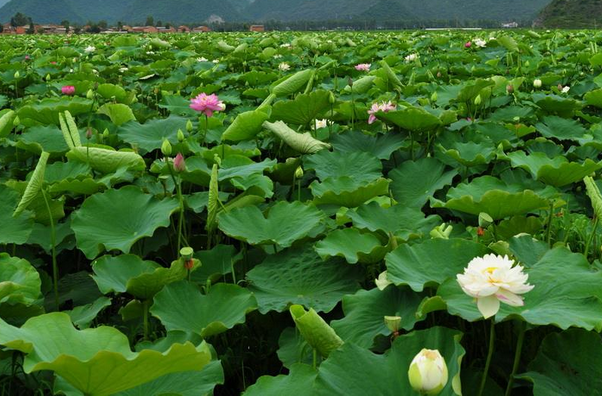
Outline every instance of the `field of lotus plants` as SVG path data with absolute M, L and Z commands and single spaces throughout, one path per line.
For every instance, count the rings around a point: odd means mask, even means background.
M 0 389 L 2 395 L 602 395 L 602 182 L 597 174 L 602 167 L 602 33 L 595 31 L 524 31 L 354 32 L 172 35 L 160 36 L 3 36 L 0 46 Z

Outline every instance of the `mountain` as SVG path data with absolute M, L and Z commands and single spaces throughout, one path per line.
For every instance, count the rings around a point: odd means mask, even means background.
M 602 0 L 553 0 L 549 5 L 542 10 L 536 21 L 536 25 L 548 28 L 581 28 L 594 27 L 602 25 Z
M 129 23 L 143 23 L 147 16 L 153 16 L 154 20 L 175 23 L 200 23 L 213 16 L 230 22 L 237 21 L 258 21 L 279 20 L 283 21 L 316 20 L 366 19 L 381 20 L 473 20 L 482 19 L 503 21 L 532 19 L 552 0 L 11 0 L 2 7 L 1 3 L 8 0 L 0 0 L 0 22 L 7 21 L 18 12 L 28 15 L 37 23 L 59 22 L 66 19 L 74 23 L 84 23 L 89 20 L 96 21 L 103 20 L 114 23 L 120 20 Z M 554 0 L 554 3 L 599 3 L 599 0 Z

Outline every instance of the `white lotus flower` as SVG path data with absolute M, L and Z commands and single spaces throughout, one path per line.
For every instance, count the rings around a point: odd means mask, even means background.
M 93 46 L 89 46 L 84 49 L 85 53 L 89 54 L 95 52 L 96 50 L 97 49 Z
M 536 88 L 540 88 L 542 85 L 542 81 L 539 79 L 535 79 L 533 82 L 533 86 Z
M 196 61 L 201 62 L 208 62 L 208 59 L 204 57 L 200 57 L 196 59 L 198 60 Z
M 568 93 L 570 89 L 570 87 L 568 86 L 564 86 L 566 87 L 563 87 L 561 91 L 563 92 L 561 93 Z
M 316 120 L 316 129 L 325 128 L 326 128 L 328 124 L 326 119 L 321 119 L 323 120 Z
M 283 48 L 290 48 L 291 46 L 291 44 L 289 43 L 283 43 L 285 44 L 281 44 L 280 47 Z
M 414 53 L 409 55 L 408 55 L 404 58 L 406 62 L 410 62 L 415 61 L 418 57 L 418 55 Z
M 119 71 L 122 73 L 127 72 L 129 69 L 126 67 L 122 67 L 118 69 L 120 70 Z
M 217 64 L 221 61 L 218 59 L 214 59 L 212 62 L 212 63 Z
M 486 46 L 487 42 L 485 40 L 478 38 L 473 40 L 474 44 L 478 47 L 484 48 Z
M 414 358 L 411 363 L 409 368 L 408 375 L 410 383 L 413 389 L 424 395 L 436 395 L 444 388 L 448 381 L 448 372 L 445 360 L 437 350 L 422 349 Z
M 287 71 L 290 70 L 290 65 L 288 63 L 284 62 L 283 62 L 278 65 L 279 70 L 283 71 Z
M 279 59 L 283 57 L 282 55 L 278 54 L 277 54 L 272 57 L 275 59 Z
M 457 280 L 464 292 L 477 300 L 477 307 L 485 319 L 493 316 L 500 310 L 500 301 L 512 306 L 524 306 L 522 295 L 532 290 L 534 286 L 527 284 L 528 275 L 523 272 L 523 266 L 514 266 L 514 261 L 505 256 L 489 254 L 482 257 L 476 257 L 470 261 L 463 274 L 457 274 Z

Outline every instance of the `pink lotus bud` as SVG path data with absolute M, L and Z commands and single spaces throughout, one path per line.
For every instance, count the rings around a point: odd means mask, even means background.
M 509 94 L 512 94 L 514 92 L 514 88 L 513 85 L 509 85 L 511 84 L 507 85 L 506 89 Z
M 61 90 L 63 94 L 68 96 L 72 96 L 75 94 L 76 90 L 74 86 L 63 86 L 61 89 Z
M 25 55 L 25 60 L 30 60 L 31 59 L 29 55 Z
M 90 128 L 88 128 L 86 132 L 86 139 L 88 139 L 88 140 L 92 138 L 92 129 Z
M 184 158 L 181 153 L 178 153 L 175 158 L 173 164 L 174 164 L 174 168 L 176 172 L 181 172 L 185 170 L 185 162 Z
M 466 47 L 464 48 L 470 48 L 472 44 L 471 41 L 467 41 L 469 42 L 466 42 L 464 46 Z

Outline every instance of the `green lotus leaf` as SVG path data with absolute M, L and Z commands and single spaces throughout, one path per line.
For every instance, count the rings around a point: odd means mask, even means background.
M 189 371 L 199 371 L 211 361 L 211 354 L 207 345 L 203 343 L 197 348 L 192 343 L 175 344 L 165 353 L 149 350 L 134 353 L 130 350 L 128 338 L 115 328 L 105 326 L 94 329 L 79 331 L 74 328 L 68 315 L 64 313 L 52 313 L 35 317 L 29 320 L 20 328 L 13 327 L 0 319 L 0 344 L 9 349 L 22 351 L 26 355 L 22 366 L 26 373 L 44 370 L 51 370 L 85 395 L 111 395 L 137 386 L 171 373 Z
M 332 204 L 352 208 L 358 207 L 367 201 L 375 197 L 388 194 L 389 181 L 384 178 L 378 178 L 370 183 L 362 182 L 347 176 L 333 178 L 328 178 L 321 183 L 315 181 L 309 186 L 315 198 L 313 202 L 317 205 L 326 204 Z
M 427 217 L 420 211 L 414 208 L 400 205 L 396 205 L 386 208 L 375 202 L 370 202 L 359 207 L 353 211 L 348 211 L 346 215 L 352 220 L 354 226 L 361 229 L 366 229 L 374 232 L 381 231 L 387 234 L 391 233 L 404 239 L 408 239 L 414 236 L 419 237 L 423 235 L 427 235 L 430 231 L 441 223 L 441 218 L 436 215 L 431 215 Z
M 38 155 L 44 151 L 54 155 L 67 152 L 69 148 L 65 142 L 64 138 L 60 129 L 53 125 L 47 126 L 36 126 L 28 128 L 22 132 L 17 141 L 17 148 L 28 151 Z
M 449 133 L 441 136 L 437 145 L 439 152 L 435 155 L 446 163 L 451 165 L 455 165 L 459 164 L 466 167 L 474 167 L 479 165 L 488 164 L 495 156 L 495 152 L 496 148 L 491 140 L 480 135 L 466 135 L 460 140 L 455 134 Z
M 143 193 L 136 186 L 127 186 L 117 190 L 112 189 L 89 197 L 74 214 L 72 221 L 72 228 L 75 233 L 78 248 L 91 260 L 104 251 L 117 250 L 128 253 L 134 243 L 145 237 L 151 237 L 158 228 L 169 226 L 171 214 L 176 211 L 179 205 L 176 199 L 157 200 L 152 195 Z
M 408 107 L 401 110 L 385 112 L 377 112 L 375 115 L 381 120 L 393 123 L 399 127 L 412 132 L 424 132 L 432 130 L 442 125 L 442 123 L 440 119 L 422 108 L 412 107 Z
M 273 123 L 265 121 L 262 126 L 273 133 L 294 150 L 303 154 L 313 154 L 325 149 L 329 149 L 331 145 L 313 138 L 310 133 L 299 133 L 293 130 L 284 123 L 280 121 Z
M 538 396 L 598 395 L 602 393 L 602 367 L 599 362 L 599 358 L 602 354 L 602 345 L 599 334 L 578 329 L 572 329 L 559 333 L 552 333 L 547 335 L 543 341 L 534 360 L 528 365 L 528 372 L 518 375 L 517 378 L 527 380 L 533 383 L 533 395 Z
M 534 102 L 542 109 L 550 113 L 554 113 L 559 115 L 562 117 L 571 117 L 575 112 L 583 107 L 583 104 L 575 99 L 562 97 L 554 94 L 548 95 L 540 93 L 537 93 L 532 95 Z
M 178 330 L 188 332 L 193 332 L 204 338 L 222 333 L 240 323 L 244 323 L 246 314 L 257 308 L 257 302 L 252 293 L 241 287 L 231 284 L 217 284 L 211 287 L 206 295 L 202 295 L 196 286 L 186 281 L 181 281 L 167 286 L 155 296 L 153 305 L 149 311 L 158 318 L 168 331 Z
M 142 260 L 139 256 L 131 254 L 127 254 L 114 257 L 108 256 L 103 256 L 92 263 L 94 274 L 92 277 L 98 286 L 99 290 L 104 294 L 113 293 L 125 293 L 128 289 L 128 282 L 132 279 L 147 273 L 152 273 L 161 266 L 155 262 Z
M 330 92 L 323 90 L 318 90 L 310 93 L 297 95 L 294 100 L 285 101 L 281 101 L 274 104 L 270 120 L 280 120 L 286 123 L 290 124 L 306 126 L 330 108 Z
M 22 213 L 34 200 L 41 190 L 44 182 L 44 175 L 46 166 L 49 156 L 47 152 L 42 152 L 41 156 L 28 182 L 22 197 L 12 215 L 15 217 Z
M 346 266 L 341 260 L 333 259 L 324 261 L 308 246 L 297 248 L 292 248 L 269 256 L 260 264 L 247 273 L 248 289 L 255 294 L 261 314 L 274 310 L 280 312 L 285 311 L 290 304 L 296 304 L 324 312 L 330 312 L 345 294 L 351 294 L 358 290 L 361 276 L 357 268 Z
M 346 153 L 325 151 L 321 151 L 313 155 L 304 158 L 304 162 L 305 168 L 314 170 L 319 179 L 323 181 L 328 178 L 347 177 L 363 182 L 370 182 L 382 177 L 382 165 L 380 160 L 368 153 L 364 152 Z
M 104 84 L 100 84 L 97 89 L 98 94 L 107 99 L 115 98 L 117 101 L 122 102 L 126 99 L 127 93 L 123 87 L 112 84 L 106 83 Z
M 542 122 L 535 125 L 539 133 L 548 138 L 554 138 L 562 140 L 568 140 L 577 141 L 581 139 L 586 132 L 585 128 L 577 121 L 556 116 L 547 116 L 542 119 Z
M 272 89 L 272 93 L 279 97 L 285 97 L 295 93 L 302 89 L 305 86 L 315 73 L 314 69 L 309 69 L 301 71 L 289 76 L 284 80 L 275 85 Z
M 421 292 L 426 287 L 439 285 L 449 277 L 454 277 L 464 269 L 473 258 L 489 253 L 485 246 L 469 240 L 453 239 L 431 239 L 418 244 L 410 245 L 402 245 L 386 256 L 387 278 L 396 285 L 409 285 L 414 291 Z
M 136 119 L 130 107 L 124 104 L 118 103 L 105 104 L 98 109 L 97 113 L 102 114 L 108 116 L 113 124 L 120 126 L 128 122 Z
M 504 36 L 496 38 L 496 41 L 504 47 L 510 52 L 517 52 L 519 51 L 519 47 L 516 41 L 513 37 L 507 36 Z
M 381 291 L 378 287 L 368 291 L 360 290 L 353 295 L 346 295 L 343 299 L 343 310 L 345 314 L 344 319 L 331 321 L 331 325 L 340 337 L 347 343 L 352 343 L 360 347 L 369 349 L 373 346 L 375 338 L 379 335 L 388 336 L 392 332 L 385 326 L 384 316 L 401 316 L 400 329 L 411 330 L 418 320 L 416 313 L 424 296 L 416 293 L 407 288 L 399 288 L 392 285 Z
M 168 140 L 173 145 L 178 144 L 177 134 L 178 130 L 186 131 L 186 127 L 187 119 L 175 116 L 171 116 L 165 119 L 154 119 L 141 124 L 136 121 L 132 121 L 123 125 L 119 128 L 118 133 L 120 138 L 134 147 L 143 155 L 154 150 L 160 149 L 164 140 Z
M 291 371 L 293 366 L 299 363 L 307 364 L 311 365 L 313 362 L 313 350 L 304 338 L 295 327 L 288 327 L 283 330 L 278 340 L 279 349 L 277 350 L 277 354 L 284 367 L 289 368 Z
M 269 170 L 277 164 L 277 160 L 266 159 L 257 163 L 247 157 L 240 155 L 232 155 L 225 158 L 220 165 L 218 179 L 220 181 L 238 177 L 243 179 L 256 174 L 263 174 L 264 170 Z
M 1 115 L 0 120 L 0 138 L 4 138 L 10 134 L 14 127 L 13 122 L 17 115 L 13 110 L 8 110 Z
M 144 160 L 139 154 L 131 151 L 119 151 L 98 147 L 90 147 L 82 146 L 80 147 L 75 147 L 67 153 L 67 159 L 73 160 L 89 164 L 91 168 L 105 174 L 113 173 L 122 168 L 134 170 L 144 170 L 146 167 Z
M 0 303 L 21 304 L 30 305 L 41 296 L 41 280 L 37 271 L 27 260 L 13 257 L 5 253 L 0 253 Z
M 266 375 L 260 377 L 255 384 L 250 386 L 243 394 L 245 396 L 299 396 L 303 395 L 307 396 L 319 394 L 313 385 L 318 373 L 311 365 L 301 364 L 293 364 L 290 369 L 289 375 L 268 376 Z
M 37 101 L 33 104 L 29 104 L 22 107 L 17 111 L 17 115 L 23 123 L 29 126 L 33 124 L 26 119 L 45 125 L 59 125 L 59 113 L 69 111 L 71 115 L 76 116 L 80 114 L 88 113 L 92 107 L 92 101 L 87 99 L 78 97 L 70 98 L 61 97 L 63 98 L 47 98 Z
M 23 244 L 27 242 L 33 230 L 34 224 L 34 214 L 29 209 L 14 217 L 13 213 L 20 200 L 19 194 L 15 191 L 3 185 L 0 185 L 0 215 L 0 244 Z
M 387 80 L 388 84 L 390 84 L 395 88 L 399 88 L 403 86 L 403 85 L 399 79 L 396 74 L 391 68 L 387 62 L 387 61 L 383 59 L 378 63 L 382 68 L 384 70 L 385 74 L 384 74 Z
M 362 263 L 367 263 L 367 264 L 380 262 L 388 251 L 388 248 L 382 246 L 382 242 L 373 234 L 368 232 L 363 233 L 354 228 L 347 228 L 334 231 L 330 233 L 322 240 L 316 243 L 315 248 L 316 252 L 324 259 L 331 257 L 343 257 L 349 264 Z
M 290 203 L 281 201 L 269 209 L 266 217 L 256 206 L 237 208 L 227 212 L 221 212 L 218 216 L 218 226 L 225 234 L 253 245 L 270 244 L 276 244 L 285 248 L 290 246 L 296 241 L 305 237 L 321 224 L 324 214 L 312 205 L 308 205 L 298 202 Z
M 495 85 L 494 81 L 490 79 L 477 79 L 473 81 L 468 81 L 461 89 L 458 93 L 456 97 L 456 102 L 466 102 L 473 101 L 484 90 L 492 90 Z
M 196 117 L 197 113 L 196 111 L 190 108 L 190 100 L 181 96 L 177 95 L 162 95 L 161 102 L 157 104 L 160 108 L 167 109 L 171 115 L 175 116 L 190 117 Z
M 600 163 L 587 159 L 582 164 L 570 162 L 563 156 L 558 156 L 551 159 L 545 153 L 539 152 L 535 152 L 528 155 L 522 151 L 516 151 L 504 156 L 510 160 L 512 167 L 517 167 L 522 168 L 530 172 L 533 178 L 552 186 L 559 187 L 564 186 L 579 181 L 585 177 L 602 168 L 602 163 Z
M 388 177 L 392 180 L 391 187 L 392 192 L 399 205 L 417 209 L 421 208 L 436 191 L 448 185 L 450 185 L 453 179 L 459 172 L 455 169 L 446 171 L 444 164 L 433 158 L 424 158 L 416 161 L 406 161 L 389 173 Z
M 404 146 L 404 139 L 400 134 L 390 133 L 373 136 L 368 135 L 356 130 L 335 135 L 330 142 L 337 152 L 343 153 L 366 152 L 381 160 L 388 160 L 393 152 Z
M 63 312 L 69 315 L 73 324 L 77 326 L 80 329 L 85 329 L 89 327 L 91 323 L 103 309 L 111 305 L 111 299 L 103 296 L 99 298 L 92 303 L 82 306 L 75 307 L 73 310 Z
M 354 93 L 352 94 L 360 95 L 365 93 L 372 88 L 377 77 L 368 75 L 370 76 L 365 76 L 359 79 L 354 81 L 352 86 L 347 85 L 344 89 L 344 91 Z
M 215 283 L 220 277 L 233 271 L 234 264 L 240 260 L 242 256 L 238 255 L 235 247 L 230 245 L 217 245 L 210 250 L 200 251 L 195 252 L 194 257 L 200 260 L 203 265 L 191 273 L 191 280 L 201 285 L 206 285 L 208 281 Z
M 328 357 L 330 353 L 342 346 L 343 342 L 333 329 L 319 316 L 315 310 L 311 308 L 307 311 L 300 305 L 292 305 L 289 310 L 298 330 L 310 346 L 314 348 L 322 357 Z
M 269 114 L 263 109 L 258 109 L 256 110 L 244 112 L 236 116 L 236 117 L 232 123 L 222 135 L 222 141 L 232 141 L 236 142 L 251 139 L 263 130 L 263 123 L 269 118 Z
M 571 327 L 580 327 L 588 330 L 595 329 L 599 332 L 602 328 L 602 273 L 592 269 L 585 257 L 581 254 L 572 253 L 565 248 L 559 247 L 547 252 L 539 262 L 525 269 L 529 277 L 528 282 L 535 287 L 524 296 L 524 307 L 512 307 L 502 304 L 500 310 L 496 316 L 496 321 L 502 321 L 508 318 L 521 318 L 532 325 L 554 325 L 563 329 Z M 469 321 L 475 321 L 483 316 L 478 311 L 475 301 L 462 291 L 454 276 L 440 286 L 438 293 L 446 302 L 448 311 Z
M 446 203 L 431 199 L 432 206 L 438 208 L 442 207 L 467 213 L 477 215 L 483 212 L 489 214 L 493 219 L 497 220 L 516 215 L 520 215 L 542 209 L 549 208 L 549 201 L 546 197 L 550 197 L 555 190 L 549 186 L 541 192 L 535 192 L 531 190 L 525 190 L 521 185 L 509 185 L 493 176 L 484 176 L 474 179 L 469 183 L 463 183 L 448 191 Z

